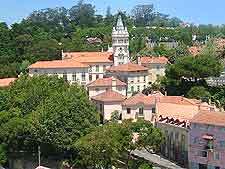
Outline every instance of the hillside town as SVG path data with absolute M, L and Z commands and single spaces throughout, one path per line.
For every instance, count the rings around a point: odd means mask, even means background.
M 48 39 L 47 43 L 42 46 L 30 47 L 38 40 L 32 41 L 28 30 L 19 25 L 13 25 L 10 31 L 16 34 L 16 29 L 20 29 L 25 35 L 17 35 L 18 49 L 12 49 L 1 61 L 3 66 L 0 70 L 0 168 L 11 169 L 109 169 L 152 169 L 160 168 L 225 169 L 225 67 L 224 63 L 225 40 L 222 36 L 203 36 L 199 37 L 193 33 L 189 35 L 190 43 L 184 35 L 182 39 L 169 37 L 170 32 L 159 36 L 153 31 L 172 32 L 177 29 L 186 32 L 192 27 L 200 32 L 200 28 L 180 21 L 174 26 L 157 26 L 153 25 L 141 27 L 141 20 L 135 19 L 132 27 L 128 17 L 121 10 L 114 16 L 108 12 L 105 19 L 106 25 L 111 24 L 110 36 L 102 35 L 95 35 L 93 27 L 90 31 L 94 35 L 78 37 L 84 27 L 63 26 L 59 28 L 54 36 L 63 36 L 58 43 Z M 31 27 L 36 33 L 45 27 L 35 25 L 40 15 L 47 11 L 36 13 L 20 23 L 27 26 L 31 23 Z M 77 5 L 81 11 L 93 7 L 80 1 Z M 20 56 L 7 60 L 13 51 L 19 52 Z M 60 35 L 60 31 L 65 31 L 73 28 L 76 32 Z M 0 36 L 7 28 L 0 23 Z M 40 39 L 44 38 L 44 32 L 34 37 Z M 142 30 L 154 32 L 146 36 Z M 100 27 L 96 28 L 100 33 L 103 28 L 99 22 Z M 0 42 L 0 50 L 5 47 Z M 26 56 L 26 52 L 32 52 Z M 50 55 L 45 55 L 46 51 Z

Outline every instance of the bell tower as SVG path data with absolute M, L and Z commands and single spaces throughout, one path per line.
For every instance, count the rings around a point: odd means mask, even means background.
M 121 15 L 120 13 L 118 16 L 117 22 L 115 27 L 113 27 L 112 38 L 112 44 L 114 59 L 114 65 L 117 66 L 120 64 L 125 64 L 129 62 L 129 34 L 126 26 L 124 26 Z

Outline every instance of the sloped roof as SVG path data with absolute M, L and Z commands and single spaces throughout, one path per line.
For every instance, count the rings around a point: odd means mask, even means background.
M 146 71 L 149 69 L 145 67 L 140 65 L 129 62 L 129 63 L 126 64 L 122 64 L 117 66 L 113 66 L 106 70 L 109 70 L 107 71 L 118 72 L 131 72 L 142 71 Z
M 67 52 L 63 53 L 65 59 L 72 59 L 79 62 L 86 63 L 113 63 L 113 59 L 112 54 L 111 52 Z
M 201 111 L 201 112 L 194 116 L 191 120 L 191 122 L 196 123 L 205 124 L 214 125 L 221 126 L 225 126 L 225 113 L 219 112 L 203 111 Z
M 163 57 L 141 57 L 141 63 L 147 64 L 148 63 L 154 63 L 167 64 L 168 63 L 168 59 L 166 57 L 162 56 Z
M 91 99 L 98 101 L 107 102 L 123 102 L 121 101 L 125 100 L 126 97 L 119 93 L 111 90 L 109 90 L 107 91 L 102 93 L 98 95 L 92 97 Z
M 71 59 L 67 59 L 69 60 L 61 60 L 45 61 L 39 61 L 29 66 L 29 68 L 85 68 L 90 67 L 86 64 L 84 64 Z
M 102 86 L 112 86 L 112 83 L 113 77 L 108 77 L 110 78 L 100 78 L 88 84 L 87 87 L 91 87 Z M 127 84 L 123 82 L 118 79 L 114 78 L 116 81 L 116 86 L 126 86 Z
M 141 93 L 139 93 L 129 98 L 122 103 L 123 106 L 131 106 L 141 104 L 148 106 L 146 105 L 151 105 L 155 104 L 156 98 L 155 100 L 155 96 L 147 96 Z
M 7 87 L 11 85 L 16 79 L 17 81 L 17 78 L 3 78 L 5 79 L 0 79 L 0 87 Z
M 178 104 L 187 105 L 191 105 L 200 104 L 200 101 L 195 99 L 189 99 L 182 96 L 162 96 L 164 97 L 160 97 L 158 101 L 164 103 Z

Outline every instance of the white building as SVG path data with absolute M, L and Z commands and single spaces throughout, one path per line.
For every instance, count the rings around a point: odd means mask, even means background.
M 113 77 L 108 77 L 110 78 L 101 78 L 94 81 L 88 84 L 87 87 L 90 99 L 91 98 L 99 94 L 105 92 L 109 90 L 115 91 L 123 95 L 124 96 L 126 96 L 126 90 L 127 84 L 121 81 L 120 80 Z

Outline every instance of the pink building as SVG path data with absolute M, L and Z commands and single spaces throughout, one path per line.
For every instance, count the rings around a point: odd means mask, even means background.
M 201 111 L 201 112 L 194 116 L 192 120 L 190 121 L 189 144 L 188 156 L 189 162 L 189 168 L 194 169 L 225 169 L 225 113 L 217 112 Z

